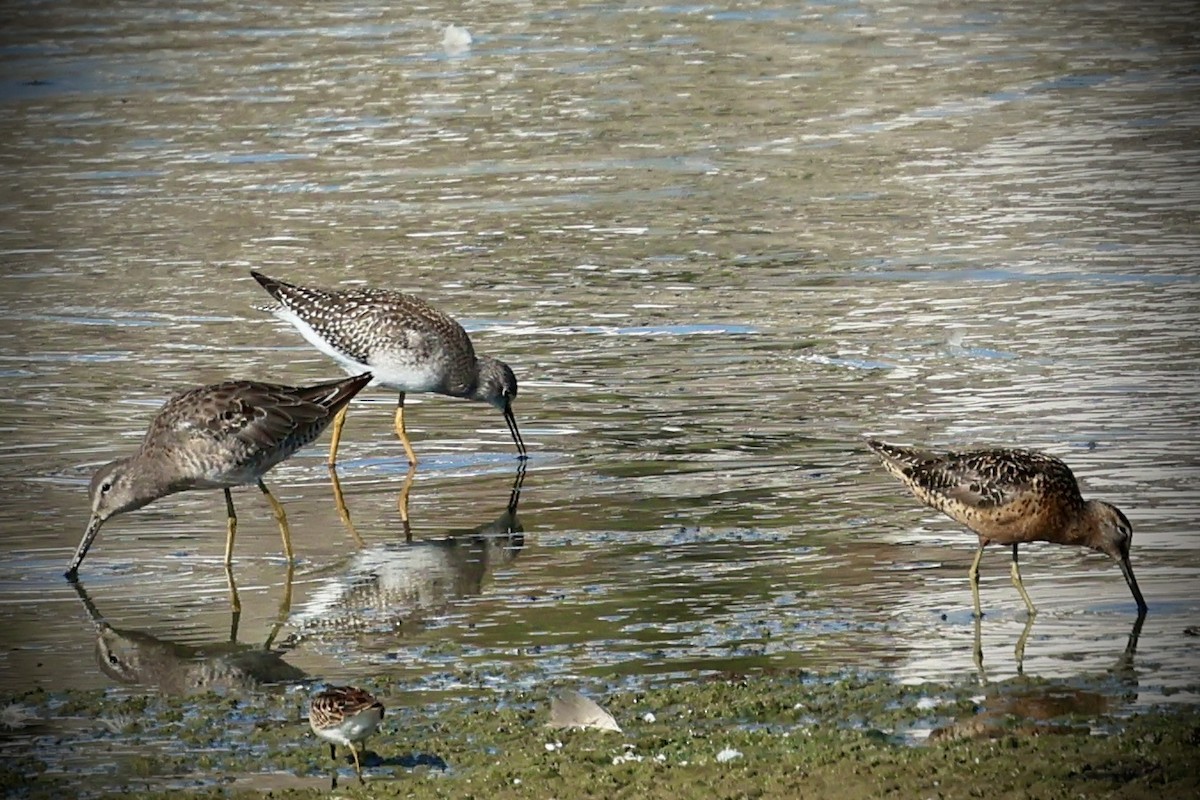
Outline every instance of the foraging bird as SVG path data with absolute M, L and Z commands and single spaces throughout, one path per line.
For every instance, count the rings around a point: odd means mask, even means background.
M 468 335 L 458 322 L 413 295 L 380 289 L 362 288 L 333 291 L 287 284 L 252 271 L 252 275 L 278 303 L 262 309 L 295 326 L 307 341 L 350 373 L 369 369 L 375 376 L 374 383 L 400 392 L 393 428 L 402 442 L 410 465 L 418 461 L 404 427 L 404 402 L 406 393 L 428 392 L 486 402 L 502 412 L 521 459 L 528 457 L 511 406 L 518 393 L 517 379 L 507 364 L 494 358 L 476 354 Z M 344 408 L 335 420 L 328 462 L 333 467 L 346 414 Z
M 867 443 L 890 473 L 902 481 L 918 499 L 970 528 L 979 536 L 979 547 L 969 572 L 976 616 L 981 616 L 978 582 L 978 570 L 984 547 L 992 542 L 1013 546 L 1011 576 L 1031 615 L 1037 613 L 1021 581 L 1017 557 L 1018 544 L 1037 541 L 1084 546 L 1106 554 L 1117 561 L 1142 615 L 1147 609 L 1128 558 L 1133 534 L 1130 522 L 1118 508 L 1104 501 L 1083 499 L 1074 475 L 1064 462 L 1048 454 L 1022 449 L 989 449 L 964 452 L 933 453 L 872 440 Z
M 96 471 L 89 489 L 92 512 L 88 526 L 65 575 L 73 580 L 102 524 L 115 515 L 142 507 L 164 496 L 186 490 L 223 488 L 228 516 L 225 564 L 230 565 L 237 521 L 229 487 L 256 483 L 271 505 L 282 536 L 288 561 L 294 559 L 285 512 L 261 479 L 266 472 L 318 437 L 337 413 L 345 408 L 351 398 L 372 380 L 370 372 L 353 377 L 301 388 L 248 381 L 234 380 L 189 390 L 170 398 L 153 419 L 137 453 L 111 462 Z
M 341 745 L 349 748 L 353 756 L 356 773 L 361 783 L 365 783 L 362 773 L 359 751 L 354 743 L 363 741 L 376 730 L 384 715 L 384 705 L 367 691 L 349 686 L 330 687 L 314 696 L 310 704 L 309 717 L 310 727 L 317 736 L 329 742 L 331 758 L 336 763 L 336 746 Z

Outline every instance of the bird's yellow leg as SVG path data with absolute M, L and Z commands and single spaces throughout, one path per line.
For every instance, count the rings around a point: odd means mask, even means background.
M 329 453 L 327 462 L 330 467 L 336 466 L 336 456 L 340 441 L 342 431 L 348 411 L 348 404 L 337 413 L 334 419 Z
M 982 539 L 968 574 L 971 585 L 973 598 L 974 614 L 976 618 L 981 618 L 982 614 L 978 584 L 979 584 L 979 567 L 984 550 L 985 544 Z
M 1014 653 L 1017 666 L 1017 675 L 1023 675 L 1023 663 L 1025 647 L 1033 625 L 1034 619 L 1032 612 L 1027 618 L 1024 628 L 1016 644 Z
M 411 466 L 415 466 L 417 462 L 416 456 L 406 432 L 404 421 L 404 403 L 405 397 L 404 393 L 400 393 L 394 421 L 394 428 L 395 432 L 400 439 L 405 450 L 408 462 Z
M 406 476 L 404 484 L 398 498 L 398 508 L 401 518 L 406 542 L 411 542 L 412 539 L 409 518 L 409 497 L 416 471 L 415 466 L 410 466 Z
M 233 575 L 230 564 L 225 564 L 225 570 L 230 598 L 231 610 L 230 642 L 236 642 L 242 609 L 240 601 L 240 596 Z
M 1014 543 L 1012 556 L 1011 573 L 1012 581 L 1020 594 L 1027 608 L 1028 612 L 1031 617 L 1036 614 L 1036 609 L 1023 585 L 1020 574 L 1018 564 L 1018 545 Z
M 237 523 L 236 514 L 232 499 L 231 493 L 229 488 L 225 488 L 224 492 L 227 508 L 227 538 L 224 563 L 227 568 L 231 565 L 233 548 L 236 535 Z
M 342 489 L 335 466 L 331 464 L 329 469 L 336 507 L 340 518 L 344 526 L 360 549 L 365 546 L 365 542 L 358 533 L 352 521 L 348 507 L 345 501 Z
M 289 528 L 286 514 L 282 506 L 260 478 L 258 486 L 271 505 L 275 519 L 279 527 L 284 547 L 284 552 L 289 563 L 294 562 L 294 553 L 291 542 Z
M 286 622 L 289 614 L 293 595 L 294 572 L 295 568 L 294 563 L 288 561 L 284 585 L 284 590 L 276 620 L 273 624 L 263 646 L 266 651 L 272 649 L 275 638 Z

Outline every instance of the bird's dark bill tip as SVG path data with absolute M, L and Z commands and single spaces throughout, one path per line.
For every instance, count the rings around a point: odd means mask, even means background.
M 1127 557 L 1118 559 L 1119 566 L 1127 582 L 1139 611 L 1139 615 L 1145 614 L 1148 608 L 1135 577 L 1130 563 Z

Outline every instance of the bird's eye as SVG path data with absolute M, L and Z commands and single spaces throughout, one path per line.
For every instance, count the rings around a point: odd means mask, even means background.
M 112 489 L 112 484 L 109 480 L 105 482 L 100 485 L 100 493 L 104 494 L 108 492 Z
M 110 653 L 108 657 L 109 663 L 114 666 L 119 665 L 119 661 L 118 657 L 114 654 Z

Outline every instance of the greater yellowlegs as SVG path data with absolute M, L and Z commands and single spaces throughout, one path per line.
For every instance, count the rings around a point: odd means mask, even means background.
M 1037 612 L 1021 581 L 1017 552 L 1019 544 L 1038 541 L 1087 547 L 1109 555 L 1118 563 L 1142 615 L 1147 609 L 1128 558 L 1133 534 L 1130 522 L 1118 508 L 1104 501 L 1083 499 L 1075 477 L 1064 461 L 1044 453 L 1020 449 L 988 449 L 963 452 L 937 453 L 870 440 L 867 445 L 881 458 L 886 469 L 902 481 L 919 500 L 960 522 L 978 535 L 980 544 L 969 572 L 976 616 L 981 616 L 977 574 L 985 545 L 993 542 L 1012 546 L 1011 577 L 1031 615 Z
M 310 707 L 309 718 L 311 728 L 317 736 L 329 742 L 331 758 L 336 764 L 336 746 L 341 745 L 349 748 L 353 756 L 357 777 L 363 782 L 360 757 L 356 742 L 363 741 L 376 730 L 384 715 L 384 706 L 380 701 L 364 690 L 348 686 L 330 687 L 313 697 Z
M 494 358 L 476 354 L 468 334 L 453 318 L 410 294 L 371 288 L 358 288 L 334 291 L 293 285 L 250 272 L 278 303 L 263 309 L 294 325 L 306 340 L 351 373 L 369 370 L 375 375 L 374 383 L 400 392 L 393 427 L 403 445 L 410 465 L 417 461 L 404 425 L 404 402 L 406 393 L 433 393 L 486 402 L 502 412 L 521 459 L 528 457 L 511 406 L 518 393 L 517 379 L 507 364 Z M 346 408 L 335 419 L 328 462 L 335 465 Z
M 102 466 L 93 477 L 89 490 L 92 510 L 90 521 L 65 575 L 73 581 L 100 527 L 114 515 L 138 509 L 164 496 L 186 490 L 223 488 L 228 516 L 225 564 L 231 563 L 237 521 L 229 487 L 256 483 L 272 507 L 290 563 L 293 555 L 285 512 L 263 482 L 262 475 L 317 437 L 351 398 L 371 381 L 370 372 L 346 379 L 301 388 L 237 380 L 192 389 L 170 398 L 153 419 L 137 453 Z

